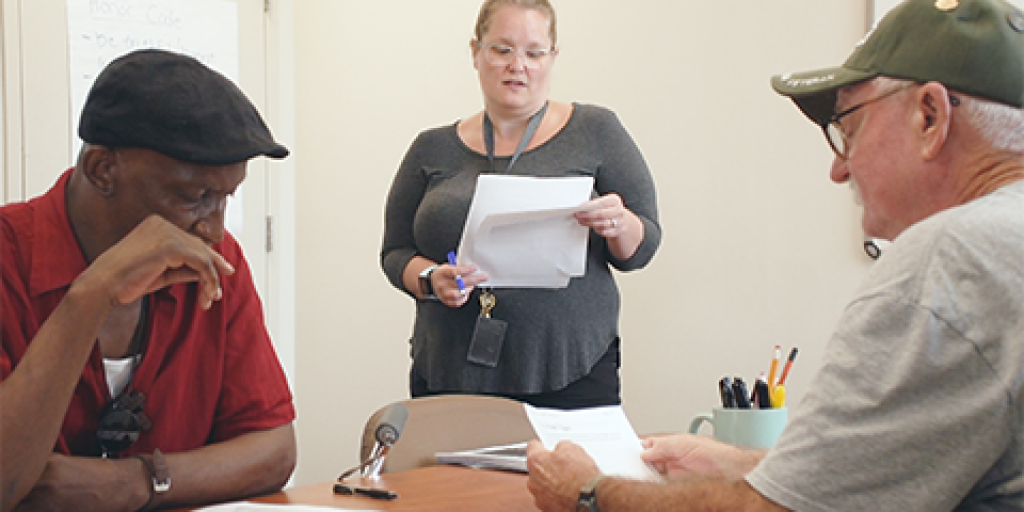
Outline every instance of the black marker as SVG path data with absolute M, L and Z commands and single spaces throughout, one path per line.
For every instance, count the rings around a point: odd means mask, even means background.
M 772 408 L 771 397 L 771 392 L 766 379 L 764 377 L 762 372 L 755 384 L 752 395 L 757 398 L 751 401 L 756 404 L 758 409 L 768 409 Z
M 722 406 L 725 408 L 733 408 L 737 407 L 737 404 L 732 386 L 732 379 L 727 376 L 721 379 L 719 383 Z
M 372 498 L 389 500 L 397 498 L 398 494 L 393 491 L 382 489 L 354 486 L 339 483 L 334 485 L 333 489 L 334 493 L 338 494 L 351 495 L 356 494 L 366 496 Z
M 734 380 L 732 385 L 738 409 L 751 409 L 751 404 L 747 388 L 745 383 L 742 378 L 736 377 Z

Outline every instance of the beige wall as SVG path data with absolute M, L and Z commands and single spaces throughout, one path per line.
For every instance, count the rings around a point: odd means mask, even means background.
M 773 344 L 802 350 L 789 385 L 791 405 L 802 395 L 841 310 L 870 262 L 860 248 L 859 214 L 848 189 L 828 182 L 831 153 L 820 132 L 768 86 L 771 74 L 838 64 L 865 32 L 869 10 L 866 0 L 827 2 L 819 0 L 696 2 L 673 0 L 556 0 L 562 52 L 556 64 L 554 98 L 606 105 L 617 112 L 645 154 L 658 185 L 664 240 L 660 253 L 646 270 L 621 276 L 624 406 L 639 433 L 685 430 L 691 416 L 716 404 L 716 380 L 728 373 L 752 379 L 768 365 Z M 412 302 L 387 282 L 377 264 L 384 202 L 392 176 L 409 143 L 420 130 L 454 121 L 481 109 L 480 93 L 468 51 L 478 0 L 380 1 L 294 1 L 297 313 L 296 384 L 300 454 L 297 483 L 329 479 L 356 462 L 358 441 L 365 418 L 385 402 L 407 397 L 408 339 L 413 313 Z

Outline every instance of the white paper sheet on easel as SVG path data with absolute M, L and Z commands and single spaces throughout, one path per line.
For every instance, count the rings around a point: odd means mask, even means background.
M 593 177 L 544 178 L 500 175 L 480 175 L 458 251 L 459 264 L 474 264 L 489 276 L 486 286 L 499 287 L 565 288 L 571 278 L 584 275 L 586 267 L 586 247 L 590 231 L 575 220 L 573 213 L 586 209 L 583 205 L 590 199 L 593 186 Z
M 524 403 L 524 409 L 539 440 L 548 450 L 552 450 L 562 440 L 571 441 L 581 446 L 594 461 L 603 474 L 648 481 L 662 481 L 661 475 L 641 458 L 642 446 L 641 442 L 620 406 L 609 406 L 570 410 L 539 408 Z

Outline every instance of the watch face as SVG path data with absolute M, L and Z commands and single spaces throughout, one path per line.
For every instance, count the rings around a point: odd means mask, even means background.
M 599 512 L 596 505 L 596 496 L 589 495 L 587 496 L 580 496 L 576 508 L 577 512 Z
M 430 278 L 431 273 L 438 267 L 434 265 L 423 270 L 419 275 L 419 284 L 421 293 L 428 298 L 433 298 L 434 295 Z

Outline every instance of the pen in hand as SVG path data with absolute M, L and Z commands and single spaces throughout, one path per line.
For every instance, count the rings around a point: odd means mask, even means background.
M 448 261 L 452 266 L 456 266 L 457 262 L 456 253 L 453 251 L 449 251 L 447 255 Z M 464 283 L 461 276 L 456 275 L 456 282 L 460 293 L 465 293 L 465 288 Z

